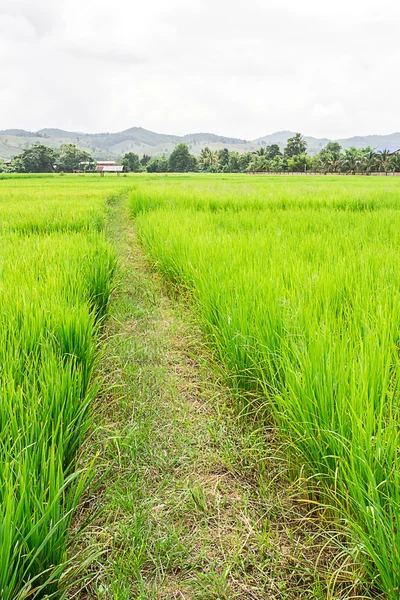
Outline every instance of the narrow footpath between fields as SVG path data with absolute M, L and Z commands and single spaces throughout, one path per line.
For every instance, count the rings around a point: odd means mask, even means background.
M 326 582 L 319 584 L 314 565 L 316 554 L 310 547 L 314 544 L 299 523 L 298 503 L 287 501 L 288 495 L 276 470 L 279 463 L 271 458 L 271 465 L 259 460 L 259 434 L 247 430 L 238 423 L 227 388 L 218 380 L 200 334 L 184 302 L 169 293 L 146 259 L 138 243 L 126 208 L 115 206 L 111 234 L 119 255 L 120 268 L 105 335 L 105 348 L 101 377 L 106 381 L 99 401 L 94 445 L 106 473 L 95 502 L 105 509 L 92 528 L 99 546 L 107 551 L 94 567 L 95 574 L 86 590 L 87 597 L 117 600 L 147 599 L 224 600 L 236 598 L 253 600 L 338 597 L 327 594 Z

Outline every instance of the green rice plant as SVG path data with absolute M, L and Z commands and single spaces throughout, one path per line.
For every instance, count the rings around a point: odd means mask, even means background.
M 126 180 L 106 178 L 102 178 L 98 175 L 78 176 L 66 176 L 62 178 L 53 175 L 35 176 L 24 175 L 17 178 L 14 174 L 13 178 L 0 179 L 0 232 L 15 231 L 25 234 L 42 234 L 56 232 L 68 232 L 79 231 L 100 233 L 104 228 L 108 208 L 108 200 L 110 196 L 116 197 L 127 187 Z
M 189 291 L 203 328 L 231 376 L 233 385 L 258 396 L 258 417 L 275 421 L 287 450 L 294 477 L 307 476 L 309 493 L 322 505 L 329 506 L 330 514 L 348 549 L 364 570 L 365 584 L 373 597 L 378 591 L 392 599 L 399 598 L 400 582 L 399 424 L 400 257 L 400 185 L 394 177 L 390 182 L 363 178 L 291 178 L 235 176 L 231 178 L 169 177 L 136 182 L 130 197 L 141 242 L 164 277 Z M 245 394 L 240 409 L 246 410 Z
M 91 422 L 90 406 L 97 389 L 92 378 L 96 365 L 99 328 L 107 308 L 115 265 L 115 254 L 101 231 L 107 209 L 104 192 L 85 191 L 83 201 L 70 178 L 64 178 L 66 194 L 58 196 L 58 206 L 46 201 L 47 190 L 43 186 L 43 178 L 24 180 L 5 180 L 14 194 L 0 190 L 0 221 L 3 225 L 0 237 L 0 583 L 0 597 L 5 600 L 32 598 L 62 598 L 77 578 L 85 560 L 75 562 L 70 552 L 72 518 L 93 475 L 92 469 L 77 467 L 81 446 Z

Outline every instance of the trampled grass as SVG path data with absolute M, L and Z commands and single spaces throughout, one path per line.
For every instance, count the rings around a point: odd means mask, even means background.
M 57 180 L 51 177 L 13 179 L 0 181 L 0 507 L 0 595 L 3 600 L 60 597 L 76 578 L 79 562 L 71 562 L 68 549 L 71 520 L 91 473 L 76 466 L 80 448 L 91 419 L 89 407 L 95 391 L 93 381 L 99 325 L 105 314 L 115 265 L 114 253 L 102 230 L 107 209 L 106 199 L 110 192 L 104 188 L 98 189 L 87 180 L 82 188 L 78 179 Z
M 209 177 L 153 178 L 138 180 L 131 195 L 131 206 L 142 242 L 163 276 L 190 290 L 204 328 L 238 387 L 257 394 L 265 414 L 276 421 L 291 458 L 295 476 L 306 473 L 309 491 L 320 504 L 328 505 L 347 549 L 362 567 L 366 589 L 375 597 L 378 591 L 395 600 L 400 594 L 400 486 L 399 441 L 400 238 L 400 182 L 383 178 L 338 178 Z

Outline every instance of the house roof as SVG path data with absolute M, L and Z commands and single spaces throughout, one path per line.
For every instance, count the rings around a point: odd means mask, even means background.
M 121 165 L 98 165 L 96 170 L 99 172 L 122 172 L 123 170 L 123 166 Z

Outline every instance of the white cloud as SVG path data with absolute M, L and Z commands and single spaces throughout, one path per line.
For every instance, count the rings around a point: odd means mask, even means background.
M 338 102 L 333 103 L 324 105 L 319 103 L 314 106 L 311 112 L 312 117 L 324 119 L 328 117 L 331 118 L 343 117 L 344 111 L 342 104 Z
M 0 0 L 0 56 L 2 76 L 0 91 L 0 128 L 21 127 L 32 130 L 48 126 L 90 131 L 117 131 L 135 125 L 170 133 L 209 131 L 251 139 L 279 129 L 293 129 L 310 135 L 336 137 L 373 133 L 387 133 L 400 129 L 398 109 L 400 53 L 397 40 L 400 21 L 400 5 L 388 0 L 352 0 L 337 0 L 329 5 L 316 0 L 250 0 L 246 3 L 236 0 L 156 0 L 141 4 L 127 0 L 42 0 L 38 3 L 27 0 Z

